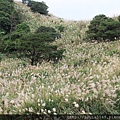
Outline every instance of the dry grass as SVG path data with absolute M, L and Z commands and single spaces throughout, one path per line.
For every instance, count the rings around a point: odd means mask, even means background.
M 64 21 L 63 19 L 52 16 L 43 16 L 36 13 L 31 13 L 28 7 L 20 3 L 16 2 L 17 9 L 23 11 L 24 19 L 31 27 L 31 31 L 35 31 L 38 27 L 42 25 L 54 27 L 61 25 L 65 26 L 65 32 L 62 33 L 62 38 L 56 41 L 55 44 L 58 44 L 60 48 L 65 48 L 66 50 L 64 54 L 66 56 L 57 64 L 48 63 L 44 62 L 37 66 L 30 66 L 28 63 L 18 59 L 6 58 L 0 62 L 0 91 L 1 89 L 0 98 L 0 113 L 20 113 L 33 112 L 39 114 L 43 113 L 46 114 L 50 114 L 67 113 L 71 114 L 76 113 L 76 114 L 85 113 L 119 113 L 115 108 L 115 102 L 120 99 L 117 97 L 116 90 L 120 90 L 120 41 L 116 41 L 105 43 L 89 43 L 82 40 L 85 36 L 85 30 L 87 29 L 88 21 Z

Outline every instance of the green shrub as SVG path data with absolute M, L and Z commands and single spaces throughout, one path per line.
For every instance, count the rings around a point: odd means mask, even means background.
M 56 26 L 56 30 L 57 28 L 60 32 L 64 32 L 65 28 L 65 27 L 61 25 L 57 25 L 59 26 Z
M 43 2 L 41 2 L 29 1 L 27 5 L 28 6 L 30 7 L 33 12 L 37 12 L 41 14 L 46 15 L 48 14 L 48 10 L 47 12 L 48 6 Z
M 16 31 L 22 33 L 26 33 L 30 32 L 30 28 L 25 22 L 21 22 L 23 23 L 17 25 Z
M 14 30 L 16 26 L 20 21 L 19 15 L 15 8 L 14 7 L 14 2 L 11 0 L 3 0 L 5 1 L 1 0 L 0 3 L 0 32 L 5 32 L 7 34 Z
M 53 39 L 57 38 L 61 38 L 61 35 L 58 33 L 57 32 L 54 28 L 51 27 L 41 26 L 36 30 L 35 34 L 36 33 L 42 33 L 51 34 L 51 37 L 55 38 Z
M 4 12 L 5 11 L 0 11 L 0 17 L 5 17 L 9 18 L 11 16 L 9 14 Z
M 105 15 L 98 15 L 94 17 L 92 21 L 91 20 L 89 27 L 88 25 L 87 37 L 91 40 L 103 41 L 108 40 L 113 41 L 111 40 L 119 39 L 120 35 L 120 23 L 119 21 L 115 21 L 114 19 L 106 17 Z
M 55 32 L 56 34 L 56 30 L 53 28 L 51 27 L 41 26 L 36 30 L 36 34 L 37 33 L 50 32 Z
M 12 10 L 14 9 L 14 5 L 8 1 L 0 1 L 0 11 L 2 11 L 6 13 L 11 14 Z
M 11 23 L 9 18 L 5 17 L 0 17 L 0 32 L 2 32 L 9 33 L 11 28 Z

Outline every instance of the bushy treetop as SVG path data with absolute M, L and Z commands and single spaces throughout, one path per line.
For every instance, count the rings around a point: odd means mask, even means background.
M 104 16 L 106 15 L 101 14 L 96 16 L 95 16 L 92 21 L 91 20 L 89 27 L 88 25 L 87 37 L 91 40 L 96 40 L 100 41 L 103 40 L 101 41 L 106 40 L 114 40 L 119 38 L 120 36 L 120 23 L 119 21 L 115 21 L 114 19 Z
M 32 12 L 37 12 L 41 14 L 46 15 L 48 14 L 48 6 L 43 2 L 38 2 L 29 0 L 27 6 L 29 6 L 31 8 Z
M 53 36 L 54 40 L 56 37 L 57 39 L 62 37 L 61 36 L 54 28 L 51 27 L 41 26 L 34 32 L 37 33 L 43 33 L 50 34 L 52 38 Z

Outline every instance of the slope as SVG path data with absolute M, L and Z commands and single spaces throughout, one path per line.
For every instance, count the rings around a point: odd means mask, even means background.
M 41 113 L 48 114 L 51 112 L 51 114 L 66 114 L 95 113 L 119 113 L 119 100 L 120 96 L 119 92 L 120 84 L 120 41 L 116 41 L 99 43 L 89 43 L 84 40 L 85 36 L 85 30 L 87 29 L 88 21 L 65 21 L 64 19 L 58 18 L 52 15 L 48 16 L 44 16 L 37 13 L 32 13 L 28 7 L 19 2 L 16 2 L 16 8 L 22 12 L 24 20 L 29 24 L 32 31 L 35 31 L 36 28 L 42 25 L 49 26 L 56 28 L 56 26 L 61 25 L 65 26 L 65 32 L 62 33 L 62 38 L 58 40 L 54 43 L 57 44 L 61 47 L 66 49 L 65 54 L 64 52 L 65 57 L 57 64 L 43 62 L 43 63 L 37 66 L 31 66 L 26 62 L 22 60 L 11 58 L 13 59 L 6 58 L 0 62 L 0 85 L 1 89 L 0 98 L 0 113 L 29 113 L 31 112 L 41 114 Z M 2 104 L 4 100 L 4 104 Z

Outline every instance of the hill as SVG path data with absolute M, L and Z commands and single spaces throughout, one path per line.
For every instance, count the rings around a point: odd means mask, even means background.
M 0 113 L 30 113 L 30 112 L 39 114 L 43 113 L 54 114 L 67 114 L 74 114 L 89 113 L 96 114 L 100 113 L 102 114 L 109 113 L 113 114 L 120 113 L 119 101 L 120 97 L 120 44 L 120 40 L 116 41 L 108 42 L 103 42 L 99 43 L 95 42 L 91 43 L 85 41 L 85 32 L 89 23 L 88 21 L 68 21 L 57 17 L 53 15 L 45 16 L 35 13 L 31 12 L 29 8 L 25 5 L 19 2 L 15 1 L 17 9 L 22 13 L 24 21 L 28 23 L 31 29 L 31 31 L 35 31 L 38 27 L 43 25 L 52 27 L 56 28 L 57 26 L 61 25 L 65 27 L 65 31 L 62 33 L 62 37 L 53 44 L 58 44 L 60 48 L 65 48 L 66 50 L 64 53 L 65 57 L 57 64 L 54 64 L 50 62 L 44 62 L 40 65 L 34 66 L 29 65 L 26 61 L 14 58 L 4 58 L 0 63 L 0 87 L 1 91 L 0 96 Z

